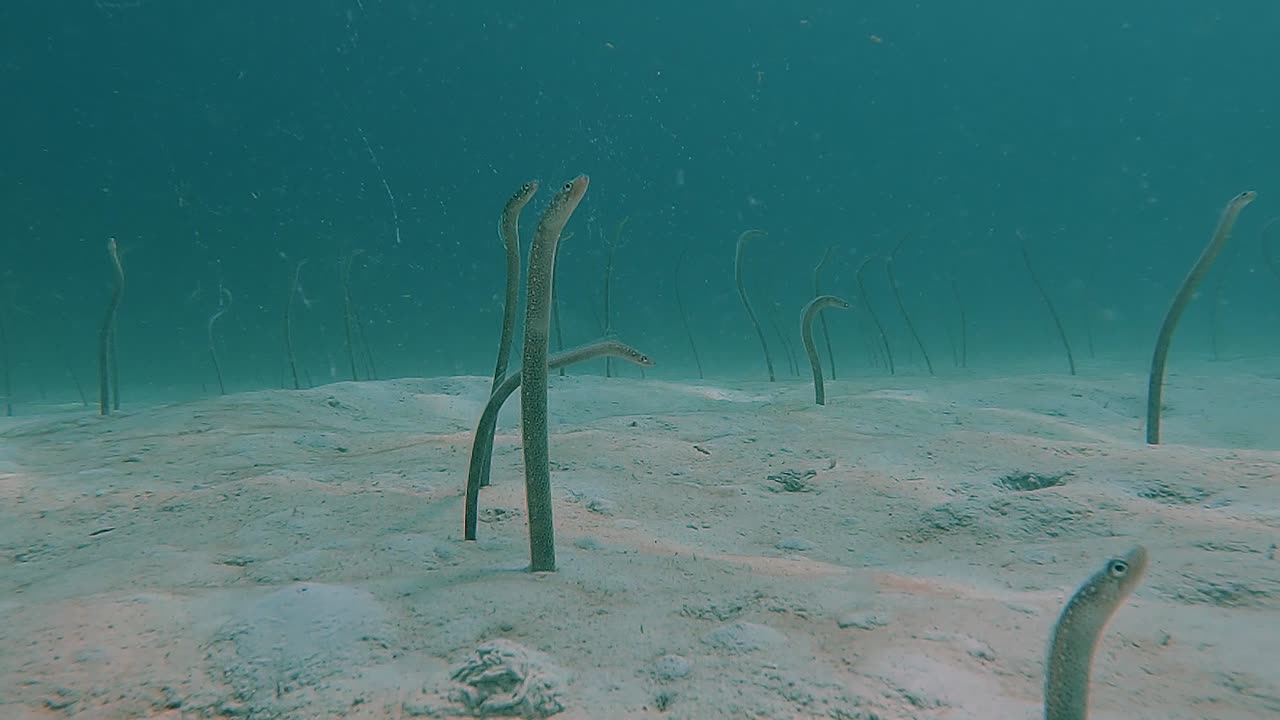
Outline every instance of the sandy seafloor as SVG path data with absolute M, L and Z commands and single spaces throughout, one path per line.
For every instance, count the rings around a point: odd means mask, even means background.
M 388 718 L 474 716 L 466 702 L 519 700 L 566 718 L 870 718 L 1038 719 L 1046 638 L 1066 596 L 1109 556 L 1141 542 L 1153 558 L 1145 580 L 1108 626 L 1095 662 L 1091 718 L 1232 719 L 1280 717 L 1280 382 L 1258 366 L 1219 363 L 1171 376 L 1162 447 L 1142 443 L 1145 376 L 1125 372 L 1005 377 L 869 377 L 828 383 L 828 406 L 815 407 L 808 382 L 683 382 L 574 376 L 553 380 L 551 442 L 559 566 L 556 574 L 529 574 L 516 395 L 503 416 L 478 544 L 461 541 L 461 495 L 471 436 L 489 381 L 478 377 L 343 383 L 297 392 L 257 392 L 168 406 L 133 407 L 106 419 L 76 406 L 6 420 L 0 433 L 0 710 L 1 718 Z M 1031 490 L 1000 479 L 1030 473 L 1060 484 Z

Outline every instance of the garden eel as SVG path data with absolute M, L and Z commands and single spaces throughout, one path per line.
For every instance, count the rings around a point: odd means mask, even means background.
M 957 282 L 954 277 L 950 280 L 959 316 L 960 334 L 960 361 L 959 366 L 962 368 L 967 368 L 967 325 L 966 312 L 958 286 Z
M 885 266 L 891 289 L 898 307 L 909 332 L 921 353 L 930 377 L 935 374 L 934 369 L 926 348 L 902 300 L 899 288 L 893 268 L 896 255 L 907 236 L 903 236 L 886 258 Z
M 784 355 L 787 361 L 787 368 L 791 375 L 795 376 L 799 376 L 799 366 L 794 352 L 790 344 L 786 333 L 784 333 L 777 319 L 777 309 L 781 304 L 776 301 L 768 305 L 767 318 L 779 341 L 779 345 L 783 349 Z
M 1044 720 L 1085 720 L 1087 713 L 1090 667 L 1101 632 L 1118 607 L 1139 585 L 1148 563 L 1148 552 L 1143 546 L 1135 546 L 1121 556 L 1108 559 L 1105 564 L 1083 583 L 1066 604 L 1052 632 L 1048 653 L 1044 692 Z
M 888 368 L 891 375 L 895 375 L 895 368 L 892 350 L 883 325 L 869 302 L 863 279 L 864 270 L 875 257 L 871 256 L 864 260 L 859 266 L 855 274 L 860 300 L 872 320 L 884 349 Z
M 226 394 L 225 386 L 216 349 L 213 330 L 215 322 L 230 309 L 233 302 L 232 292 L 225 288 L 220 288 L 219 299 L 219 308 L 209 319 L 207 325 L 207 334 L 210 354 L 221 396 Z M 353 363 L 353 380 L 354 378 L 354 361 Z M 222 303 L 225 297 L 225 304 Z
M 743 247 L 749 238 L 758 236 L 763 237 L 766 233 L 760 230 L 747 230 L 740 234 L 737 240 L 735 254 L 735 279 L 737 287 L 737 291 L 762 346 L 770 382 L 776 380 L 772 361 L 764 334 L 754 311 L 749 301 L 744 284 L 743 275 Z
M 351 258 L 345 257 L 340 258 L 339 263 L 340 282 L 342 289 L 344 311 L 343 316 L 343 321 L 346 351 L 348 359 L 352 382 L 359 381 L 356 363 L 352 329 L 352 309 L 353 303 L 350 291 L 350 266 L 353 261 L 353 255 Z M 213 345 L 210 321 L 210 345 Z M 217 365 L 215 356 L 215 370 Z
M 294 300 L 299 290 L 301 270 L 308 260 L 304 259 L 297 262 L 292 277 L 289 292 L 284 311 L 283 326 L 286 354 L 295 391 L 301 387 L 297 370 L 297 363 L 293 343 L 291 313 Z
M 1280 217 L 1274 217 L 1267 221 L 1262 227 L 1259 234 L 1259 241 L 1261 246 L 1262 256 L 1267 269 L 1278 279 L 1280 279 L 1280 268 L 1272 254 L 1268 237 L 1270 229 L 1280 221 Z
M 819 358 L 812 334 L 812 320 L 825 308 L 839 308 L 846 309 L 852 306 L 848 301 L 833 295 L 819 295 L 805 305 L 802 312 L 801 323 L 802 338 L 812 371 L 816 404 L 825 406 L 825 396 L 821 362 Z
M 2 314 L 0 314 L 0 369 L 3 373 L 3 388 L 6 416 L 13 417 L 12 393 L 10 363 L 10 349 Z
M 1201 255 L 1184 280 L 1181 287 L 1175 296 L 1161 326 L 1151 364 L 1148 389 L 1146 442 L 1153 445 L 1160 444 L 1160 427 L 1164 376 L 1173 333 L 1182 314 L 1216 258 L 1230 236 L 1232 229 L 1241 210 L 1256 198 L 1257 192 L 1250 190 L 1241 193 L 1232 198 L 1224 208 L 1213 236 Z
M 629 215 L 620 221 L 615 230 L 612 241 L 607 244 L 606 264 L 603 281 L 603 335 L 607 337 L 613 334 L 611 318 L 611 298 L 612 274 L 616 250 L 620 247 L 622 234 L 629 220 Z M 613 375 L 612 357 L 605 356 L 605 376 L 610 379 Z
M 356 258 L 364 252 L 358 249 L 339 260 L 340 277 L 344 306 L 344 331 L 352 381 L 358 381 L 356 353 L 352 331 L 354 327 L 369 367 L 365 379 L 377 381 L 378 375 L 362 320 L 357 306 L 354 302 L 350 288 L 352 270 Z
M 376 365 L 368 342 L 364 324 L 361 318 L 358 305 L 352 301 L 350 305 L 351 318 L 356 329 L 368 364 L 368 370 L 367 379 L 378 380 L 379 376 L 376 369 Z M 364 250 L 357 250 L 352 254 L 348 268 L 348 284 L 350 280 L 350 273 L 355 257 L 361 254 Z M 351 295 L 348 289 L 347 296 Z
M 475 541 L 478 515 L 478 498 L 480 487 L 487 484 L 487 476 L 490 467 L 498 414 L 508 398 L 521 384 L 521 372 L 514 372 L 506 377 L 492 392 L 479 420 L 473 442 L 465 495 L 464 539 Z M 652 367 L 654 363 L 647 355 L 618 341 L 604 340 L 552 355 L 548 361 L 548 370 L 553 370 L 601 357 L 619 357 L 644 367 Z
M 586 192 L 590 181 L 586 175 L 580 175 L 560 188 L 542 214 L 531 245 L 528 264 L 527 291 L 521 373 L 522 394 L 521 411 L 521 429 L 526 481 L 526 501 L 530 542 L 531 572 L 555 571 L 554 532 L 551 501 L 547 413 L 548 347 L 552 290 L 556 252 L 562 230 Z
M 700 358 L 680 291 L 680 270 L 689 249 L 689 243 L 687 240 L 675 264 L 673 283 L 673 292 L 676 304 L 681 317 L 683 326 L 686 332 L 700 380 L 705 378 Z
M 823 339 L 831 369 L 831 376 L 833 380 L 837 380 L 833 350 L 830 341 L 828 327 L 824 316 L 820 315 L 819 319 L 822 331 Z M 819 263 L 815 267 L 813 271 L 813 277 L 814 293 L 815 297 L 823 294 L 821 290 L 821 271 L 828 259 L 834 247 L 828 245 Z
M 503 334 L 500 344 L 498 363 L 490 392 L 494 393 L 506 373 L 515 323 L 515 315 L 518 302 L 518 293 L 520 266 L 518 230 L 518 216 L 520 209 L 528 202 L 539 187 L 537 181 L 531 181 L 523 186 L 508 202 L 504 209 L 503 223 L 510 219 L 509 231 L 502 237 L 514 238 L 515 242 L 507 244 L 508 252 L 507 301 L 505 307 Z M 557 352 L 563 350 L 557 295 L 553 275 L 551 301 L 551 323 L 556 335 Z M 490 483 L 490 466 L 492 451 L 484 455 L 483 466 L 480 470 L 480 487 L 488 487 Z M 566 365 L 560 365 L 557 372 L 564 377 Z M 572 238 L 573 232 L 560 237 L 561 242 Z M 513 203 L 517 202 L 527 190 L 522 202 L 513 210 Z M 492 433 L 491 429 L 489 442 L 492 446 Z M 504 231 L 500 223 L 500 234 Z M 514 245 L 515 253 L 510 252 Z
M 497 358 L 490 392 L 495 390 L 506 374 L 514 335 L 519 298 L 519 290 L 521 266 L 519 232 L 518 226 L 520 213 L 539 188 L 539 183 L 534 179 L 523 184 L 506 202 L 500 218 L 498 233 L 506 251 L 506 282 L 504 299 L 503 320 Z
M 1034 270 L 1028 250 L 1026 237 L 1019 228 L 1015 233 L 1019 240 L 1019 245 L 1023 261 L 1031 280 L 1041 297 L 1053 322 L 1060 341 L 1064 348 L 1069 367 L 1069 371 L 1072 376 L 1076 375 L 1076 368 L 1073 355 L 1065 329 L 1050 296 Z
M 115 321 L 124 286 L 124 274 L 115 238 L 110 238 L 107 244 L 107 250 L 114 270 L 114 283 L 107 310 L 99 337 L 99 385 L 100 414 L 104 416 L 109 415 L 111 411 L 110 357 L 113 342 Z M 118 388 L 115 394 L 118 408 Z

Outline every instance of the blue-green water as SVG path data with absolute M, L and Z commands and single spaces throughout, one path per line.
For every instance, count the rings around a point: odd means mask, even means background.
M 1280 280 L 1263 263 L 1262 228 L 1275 211 L 1280 104 L 1267 69 L 1280 66 L 1280 4 L 1260 0 L 1224 4 L 1165 0 L 1052 6 L 1014 2 L 522 2 L 9 0 L 0 5 L 0 239 L 4 248 L 1 307 L 17 405 L 77 401 L 72 374 L 93 398 L 97 336 L 111 282 L 106 240 L 117 238 L 128 278 L 117 331 L 123 397 L 177 398 L 216 391 L 205 331 L 225 288 L 234 300 L 213 331 L 231 391 L 287 384 L 281 327 L 291 270 L 305 258 L 293 319 L 301 373 L 311 385 L 348 378 L 339 262 L 357 250 L 351 287 L 381 377 L 491 372 L 501 310 L 502 250 L 494 232 L 502 202 L 525 180 L 538 177 L 545 187 L 524 215 L 525 242 L 551 189 L 582 171 L 592 184 L 562 246 L 558 288 L 567 345 L 599 337 L 606 249 L 618 223 L 629 217 L 615 257 L 611 329 L 659 359 L 653 375 L 683 379 L 697 374 L 671 291 L 676 260 L 687 246 L 681 286 L 708 376 L 764 378 L 757 342 L 733 288 L 733 248 L 738 233 L 753 227 L 769 233 L 748 248 L 747 279 L 782 376 L 790 375 L 775 325 L 799 354 L 798 313 L 813 293 L 811 269 L 832 245 L 823 290 L 856 298 L 855 268 L 905 239 L 895 264 L 903 298 L 939 373 L 954 373 L 961 330 L 952 282 L 964 300 L 969 369 L 1066 371 L 1057 337 L 1018 253 L 1020 228 L 1084 369 L 1111 357 L 1142 369 L 1167 302 L 1211 232 L 1224 202 L 1244 188 L 1260 191 L 1179 332 L 1175 355 L 1226 358 L 1272 352 Z M 865 312 L 827 313 L 841 376 L 884 374 Z M 867 267 L 868 295 L 886 327 L 902 374 L 923 374 L 924 368 L 876 259 Z

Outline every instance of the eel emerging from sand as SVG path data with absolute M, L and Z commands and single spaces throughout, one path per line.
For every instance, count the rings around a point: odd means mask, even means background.
M 743 273 L 743 250 L 747 241 L 754 237 L 762 237 L 766 234 L 760 230 L 747 230 L 740 234 L 736 243 L 734 269 L 735 267 L 735 281 L 738 294 L 756 333 L 763 350 L 769 381 L 773 383 L 776 379 L 771 356 L 763 331 L 747 295 Z
M 465 493 L 464 528 L 464 539 L 475 541 L 476 537 L 478 513 L 478 497 L 480 488 L 488 484 L 487 477 L 491 461 L 498 414 L 507 399 L 521 384 L 521 372 L 517 371 L 509 375 L 492 392 L 479 420 L 474 438 Z M 655 364 L 647 355 L 623 343 L 611 340 L 605 340 L 558 353 L 548 359 L 548 370 L 554 370 L 601 357 L 618 357 L 644 367 L 651 367 Z
M 812 321 L 823 309 L 830 308 L 848 309 L 852 305 L 847 301 L 834 295 L 819 295 L 805 305 L 802 311 L 801 324 L 802 339 L 811 367 L 814 384 L 816 405 L 825 405 L 825 394 L 821 363 L 813 337 L 812 328 Z
M 1102 630 L 1120 605 L 1139 586 L 1148 563 L 1148 553 L 1143 546 L 1135 546 L 1121 556 L 1111 558 L 1079 587 L 1066 604 L 1053 630 L 1050 640 L 1044 690 L 1044 720 L 1086 720 L 1091 665 Z
M 538 190 L 539 184 L 535 179 L 523 184 L 506 202 L 500 219 L 498 232 L 505 249 L 506 259 L 506 281 L 504 299 L 503 321 L 497 358 L 491 388 L 491 392 L 501 383 L 506 374 L 514 335 L 519 298 L 518 293 L 521 275 L 520 243 L 518 226 L 520 213 Z
M 1245 191 L 1232 198 L 1223 210 L 1213 236 L 1199 258 L 1186 277 L 1174 298 L 1161 326 L 1153 355 L 1149 377 L 1148 391 L 1146 439 L 1148 444 L 1155 445 L 1160 443 L 1160 429 L 1164 378 L 1169 349 L 1174 331 L 1181 316 L 1228 239 L 1240 212 L 1257 197 L 1256 191 Z
M 859 266 L 855 273 L 861 307 L 865 308 L 875 327 L 885 353 L 888 368 L 890 375 L 895 375 L 895 367 L 891 344 L 889 343 L 885 329 L 869 301 L 865 286 L 863 273 L 871 261 L 875 259 L 875 255 L 865 259 Z
M 554 532 L 551 495 L 547 412 L 548 348 L 550 329 L 552 291 L 557 247 L 564 227 L 587 191 L 589 180 L 586 175 L 580 175 L 564 185 L 554 196 L 540 218 L 530 250 L 528 263 L 527 292 L 521 374 L 522 380 L 521 424 L 526 481 L 526 502 L 528 517 L 531 563 L 532 572 L 555 571 Z
M 112 377 L 118 378 L 118 374 L 112 372 L 113 343 L 116 319 L 125 281 L 123 269 L 116 240 L 112 237 L 107 244 L 108 255 L 112 265 L 114 280 L 106 314 L 99 334 L 99 382 L 100 414 L 105 416 L 110 414 L 112 407 L 111 403 L 113 394 L 117 409 L 119 404 L 118 380 L 113 381 Z

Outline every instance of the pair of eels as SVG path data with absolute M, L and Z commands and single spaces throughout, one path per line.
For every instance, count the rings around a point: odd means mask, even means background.
M 487 477 L 492 455 L 498 414 L 505 402 L 521 384 L 522 373 L 518 371 L 508 375 L 494 389 L 480 417 L 473 441 L 465 497 L 464 540 L 476 540 L 479 489 L 487 484 Z M 618 341 L 604 340 L 558 353 L 549 357 L 547 365 L 550 371 L 602 357 L 618 357 L 647 368 L 655 364 L 647 355 Z
M 538 188 L 537 182 L 527 182 L 506 202 L 498 230 L 506 249 L 507 275 L 503 328 L 490 396 L 479 422 L 473 443 L 465 498 L 464 539 L 475 540 L 479 488 L 487 481 L 498 411 L 516 387 L 522 387 L 521 430 L 526 480 L 526 495 L 532 572 L 555 571 L 554 533 L 550 484 L 547 387 L 549 370 L 600 357 L 621 357 L 646 367 L 653 363 L 645 354 L 616 341 L 603 341 L 548 357 L 556 253 L 564 227 L 585 195 L 590 179 L 582 174 L 560 187 L 541 215 L 529 252 L 523 346 L 520 371 L 507 375 L 506 368 L 513 338 L 520 267 L 518 229 L 518 215 Z

